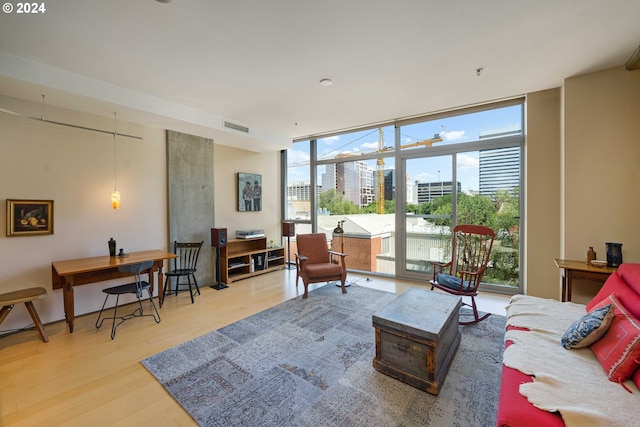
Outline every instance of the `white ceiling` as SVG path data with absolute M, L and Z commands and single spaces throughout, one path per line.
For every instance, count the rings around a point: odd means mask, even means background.
M 565 78 L 623 65 L 640 43 L 640 1 L 636 0 L 377 0 L 173 0 L 169 5 L 150 0 L 58 0 L 45 2 L 46 12 L 34 14 L 1 13 L 0 18 L 0 95 L 39 102 L 45 93 L 47 104 L 111 117 L 114 111 L 124 120 L 211 137 L 218 143 L 259 151 L 286 148 L 294 138 L 494 100 L 561 86 Z M 248 135 L 222 127 L 224 119 L 250 128 Z M 323 87 L 317 83 L 323 78 L 333 79 L 333 86 Z

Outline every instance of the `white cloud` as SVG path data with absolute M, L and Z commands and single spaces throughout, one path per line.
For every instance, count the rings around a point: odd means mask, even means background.
M 440 137 L 447 141 L 453 141 L 462 139 L 466 139 L 465 132 L 464 130 L 460 131 L 448 131 L 442 130 L 440 133 Z
M 460 168 L 465 169 L 477 169 L 479 166 L 479 159 L 476 157 L 471 156 L 467 154 L 460 154 L 458 155 L 457 156 L 457 162 Z
M 340 137 L 341 136 L 335 135 L 337 136 L 331 136 L 319 139 L 319 142 L 322 142 L 328 145 L 331 145 L 333 142 L 338 141 L 339 141 Z
M 287 161 L 289 165 L 296 163 L 309 162 L 310 158 L 309 154 L 301 150 L 297 150 L 293 149 L 288 151 L 287 156 Z
M 369 142 L 361 144 L 361 146 L 364 151 L 371 150 L 377 150 L 379 142 L 377 141 L 373 142 Z
M 426 172 L 421 172 L 423 173 L 419 173 L 414 176 L 410 176 L 412 182 L 418 181 L 418 182 L 422 183 L 434 181 L 433 180 L 437 178 L 434 174 Z

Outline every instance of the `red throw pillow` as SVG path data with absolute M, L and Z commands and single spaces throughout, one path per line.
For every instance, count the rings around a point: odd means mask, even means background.
M 636 370 L 632 378 L 635 385 L 640 389 L 640 368 Z
M 640 323 L 621 303 L 615 294 L 611 294 L 593 308 L 597 309 L 606 304 L 613 304 L 615 312 L 614 318 L 607 332 L 604 336 L 594 343 L 590 347 L 605 371 L 610 381 L 623 382 L 631 377 L 640 364 Z
M 587 303 L 586 308 L 588 312 L 592 311 L 595 306 L 605 300 L 610 294 L 615 293 L 620 302 L 624 305 L 633 316 L 640 319 L 640 294 L 635 291 L 632 282 L 627 282 L 625 277 L 620 275 L 618 272 L 613 272 L 609 277 L 604 284 L 601 289 L 593 299 Z M 624 269 L 622 269 L 624 274 Z

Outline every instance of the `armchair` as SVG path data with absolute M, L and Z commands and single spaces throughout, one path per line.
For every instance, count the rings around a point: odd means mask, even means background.
M 348 292 L 345 287 L 346 275 L 345 254 L 329 250 L 328 248 L 326 235 L 323 233 L 313 233 L 309 234 L 301 234 L 296 237 L 297 248 L 296 259 L 296 288 L 298 285 L 299 279 L 302 278 L 304 286 L 303 300 L 308 297 L 308 284 L 313 283 L 326 282 L 334 280 L 340 280 L 343 294 Z

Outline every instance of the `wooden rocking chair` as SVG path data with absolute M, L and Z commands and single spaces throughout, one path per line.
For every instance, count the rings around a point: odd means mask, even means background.
M 473 308 L 473 320 L 467 321 L 458 321 L 462 325 L 475 324 L 489 317 L 491 313 L 487 313 L 480 317 L 476 306 L 475 297 L 478 293 L 478 289 L 487 267 L 495 236 L 495 232 L 491 228 L 477 225 L 467 225 L 463 224 L 455 227 L 453 231 L 452 244 L 452 260 L 446 263 L 432 262 L 434 271 L 433 280 L 430 281 L 431 289 L 437 288 L 454 295 L 471 298 L 471 304 L 463 302 L 462 304 Z

